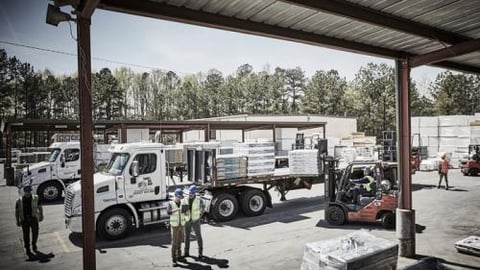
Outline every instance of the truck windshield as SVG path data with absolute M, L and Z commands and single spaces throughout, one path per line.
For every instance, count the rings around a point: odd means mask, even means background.
M 59 148 L 55 148 L 51 151 L 48 161 L 51 162 L 55 162 L 57 158 L 61 151 L 61 149 Z
M 119 175 L 122 173 L 125 166 L 129 158 L 129 154 L 127 153 L 114 153 L 111 158 L 107 166 L 106 167 L 104 172 L 110 174 L 115 175 Z

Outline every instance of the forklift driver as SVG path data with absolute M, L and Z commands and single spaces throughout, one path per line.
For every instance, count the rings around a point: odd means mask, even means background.
M 364 196 L 367 195 L 373 196 L 375 194 L 376 186 L 375 180 L 373 176 L 371 175 L 372 171 L 370 167 L 365 167 L 364 170 L 364 176 L 360 179 L 354 179 L 350 180 L 354 185 L 348 192 L 348 196 L 349 194 L 352 199 L 352 203 L 354 204 L 358 204 L 359 202 L 359 196 L 362 195 Z

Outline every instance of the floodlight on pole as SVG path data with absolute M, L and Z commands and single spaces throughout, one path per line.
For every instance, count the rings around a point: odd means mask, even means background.
M 65 21 L 72 21 L 74 20 L 70 15 L 66 13 L 61 11 L 60 8 L 55 6 L 51 4 L 49 4 L 47 9 L 46 22 L 46 23 L 54 26 L 58 26 L 59 23 Z

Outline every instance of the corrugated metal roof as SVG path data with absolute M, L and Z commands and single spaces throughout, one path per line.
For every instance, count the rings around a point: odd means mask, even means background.
M 466 0 L 338 0 L 329 2 L 310 0 L 147 0 L 104 0 L 100 2 L 100 8 L 156 17 L 231 30 L 281 38 L 363 53 L 393 58 L 423 54 L 442 49 L 456 41 L 464 41 L 472 39 L 480 39 L 480 1 Z M 435 65 L 451 66 L 455 63 L 461 69 L 480 72 L 480 53 L 475 52 L 447 60 L 451 63 L 442 62 Z M 378 20 L 356 16 L 356 12 L 361 13 L 365 10 L 379 16 Z M 416 24 L 423 31 L 415 31 L 404 26 L 397 26 L 404 22 Z M 339 9 L 332 11 L 331 7 L 321 5 L 345 5 L 352 14 Z M 388 24 L 390 19 L 394 20 L 393 24 Z M 441 33 L 443 38 L 437 38 Z

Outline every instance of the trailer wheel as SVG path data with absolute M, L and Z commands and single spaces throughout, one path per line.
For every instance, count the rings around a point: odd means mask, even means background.
M 257 189 L 248 189 L 242 194 L 241 199 L 241 206 L 242 210 L 246 216 L 258 216 L 262 215 L 265 210 L 266 206 L 266 198 L 265 194 L 261 191 Z
M 326 219 L 329 224 L 337 226 L 344 224 L 346 218 L 345 215 L 344 211 L 338 206 L 329 206 L 326 211 Z
M 235 216 L 238 210 L 238 203 L 235 197 L 228 193 L 219 193 L 212 201 L 212 215 L 215 220 L 220 221 L 227 221 L 232 220 Z
M 102 214 L 99 218 L 97 224 L 97 231 L 100 237 L 107 240 L 118 240 L 126 237 L 130 231 L 132 227 L 131 216 L 127 210 L 120 208 L 114 208 Z
M 49 181 L 45 183 L 41 184 L 37 190 L 37 196 L 38 194 L 40 200 L 44 202 L 51 202 L 56 201 L 61 199 L 62 195 L 63 187 L 58 182 L 54 181 Z
M 381 221 L 382 225 L 385 229 L 391 229 L 395 227 L 395 216 L 393 212 L 384 212 L 381 217 Z

